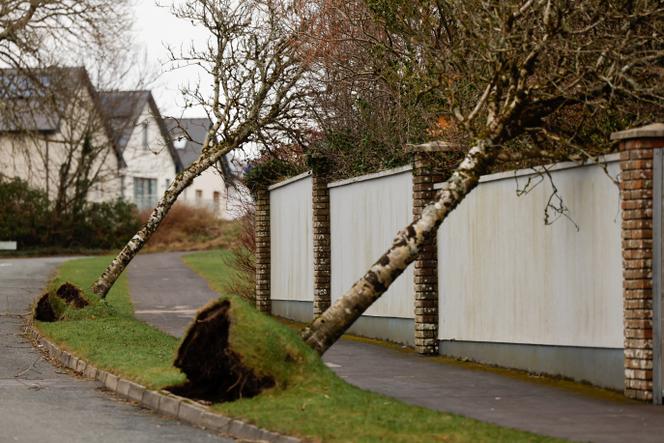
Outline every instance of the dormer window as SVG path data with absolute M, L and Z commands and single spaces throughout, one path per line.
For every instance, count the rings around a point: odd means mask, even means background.
M 174 147 L 177 149 L 184 149 L 186 145 L 187 141 L 187 139 L 183 136 L 179 136 L 181 137 L 177 137 L 174 142 Z
M 149 150 L 148 130 L 148 123 L 149 122 L 145 121 L 142 124 L 142 132 L 143 148 L 147 150 L 148 148 Z

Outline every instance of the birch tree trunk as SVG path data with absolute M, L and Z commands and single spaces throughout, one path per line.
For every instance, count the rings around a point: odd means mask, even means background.
M 177 176 L 168 188 L 160 200 L 147 221 L 143 226 L 122 249 L 92 286 L 93 292 L 103 299 L 130 261 L 134 258 L 156 230 L 181 193 L 197 176 L 220 160 L 230 149 L 218 149 L 211 153 L 200 157 Z
M 489 140 L 482 140 L 468 152 L 461 164 L 444 184 L 435 201 L 424 209 L 420 218 L 398 233 L 391 247 L 339 300 L 303 330 L 301 335 L 304 341 L 321 355 L 340 338 L 343 334 L 389 287 L 417 256 L 420 248 L 429 237 L 433 234 L 450 212 L 477 186 L 480 177 L 496 157 L 496 150 Z

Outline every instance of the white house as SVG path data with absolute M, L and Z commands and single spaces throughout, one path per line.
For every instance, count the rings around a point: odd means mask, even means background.
M 77 192 L 84 192 L 88 201 L 100 201 L 111 200 L 118 197 L 121 189 L 120 171 L 126 167 L 122 154 L 115 143 L 112 130 L 102 108 L 100 98 L 84 68 L 53 67 L 36 71 L 29 74 L 6 69 L 0 71 L 0 176 L 23 179 L 33 188 L 43 190 L 57 204 L 68 205 L 67 201 Z
M 208 208 L 220 218 L 227 219 L 235 218 L 236 209 L 233 197 L 234 189 L 226 183 L 225 177 L 231 177 L 234 173 L 231 164 L 227 158 L 223 157 L 217 165 L 208 169 L 194 179 L 193 183 L 180 195 L 178 201 L 192 206 Z M 183 168 L 189 167 L 200 155 L 203 143 L 212 123 L 208 118 L 199 118 L 179 119 L 167 118 L 165 121 L 174 146 Z
M 122 198 L 137 205 L 141 211 L 153 208 L 177 174 L 199 157 L 205 137 L 211 125 L 210 119 L 163 119 L 150 91 L 96 91 L 84 68 L 55 68 L 42 72 L 38 89 L 25 79 L 6 70 L 0 70 L 0 93 L 0 106 L 16 110 L 14 119 L 0 118 L 0 175 L 23 178 L 33 187 L 45 190 L 52 199 L 57 197 L 59 191 L 71 185 L 61 179 L 62 166 L 69 163 L 71 169 L 76 170 L 76 159 L 82 158 L 83 140 L 89 133 L 94 150 L 94 182 L 87 192 L 87 201 L 104 201 Z M 179 201 L 194 206 L 207 207 L 219 217 L 226 219 L 235 218 L 237 211 L 230 202 L 229 195 L 243 195 L 233 188 L 226 185 L 225 178 L 235 175 L 230 163 L 226 157 L 218 165 L 203 172 L 180 196 Z M 57 90 L 54 108 L 36 107 L 33 103 L 43 91 Z M 7 91 L 12 92 L 12 96 L 7 98 Z
M 119 91 L 100 93 L 102 105 L 107 116 L 114 134 L 115 142 L 122 155 L 126 166 L 120 170 L 121 196 L 126 200 L 135 203 L 140 210 L 153 208 L 182 167 L 182 163 L 176 152 L 162 117 L 150 91 Z

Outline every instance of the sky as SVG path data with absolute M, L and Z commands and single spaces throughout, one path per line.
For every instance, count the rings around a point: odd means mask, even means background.
M 174 71 L 165 66 L 169 58 L 169 54 L 165 47 L 166 44 L 178 49 L 183 44 L 186 48 L 193 41 L 199 43 L 207 41 L 207 35 L 203 28 L 193 26 L 190 22 L 175 18 L 170 12 L 169 7 L 159 7 L 154 0 L 134 0 L 134 27 L 132 35 L 132 43 L 140 53 L 140 60 L 145 60 L 145 64 L 148 71 L 157 76 L 156 80 L 148 86 L 152 91 L 162 114 L 177 117 L 201 117 L 205 115 L 201 108 L 184 110 L 184 101 L 178 89 L 183 85 L 197 83 L 202 74 L 200 70 L 193 67 L 182 68 Z M 205 92 L 211 90 L 208 79 L 202 77 L 201 86 Z M 159 5 L 165 5 L 169 6 L 178 0 L 158 0 Z

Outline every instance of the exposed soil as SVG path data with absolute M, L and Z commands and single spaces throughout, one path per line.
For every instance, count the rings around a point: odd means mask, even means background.
M 57 290 L 54 295 L 47 292 L 40 297 L 35 307 L 34 318 L 39 321 L 52 322 L 59 320 L 61 316 L 53 305 L 51 296 L 55 296 L 62 300 L 67 304 L 77 309 L 81 309 L 89 305 L 89 303 L 79 288 L 69 283 L 63 283 Z
M 68 304 L 78 309 L 85 308 L 89 303 L 85 298 L 82 291 L 77 287 L 70 283 L 66 282 L 59 287 L 56 292 L 56 295 L 63 300 Z
M 47 292 L 40 297 L 35 307 L 34 318 L 39 321 L 46 322 L 53 322 L 58 320 L 56 313 L 51 304 L 49 298 L 49 293 Z
M 257 395 L 263 390 L 274 386 L 274 380 L 270 377 L 260 377 L 243 364 L 241 356 L 229 347 L 229 334 L 230 320 L 228 312 L 230 308 L 230 301 L 211 302 L 199 312 L 187 332 L 183 341 L 178 350 L 174 365 L 187 375 L 188 381 L 184 384 L 167 388 L 172 393 L 194 399 L 213 401 L 231 401 L 241 398 L 249 398 Z

